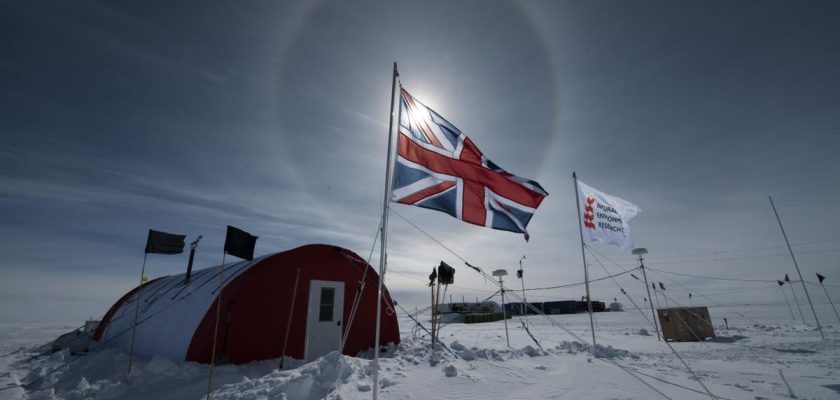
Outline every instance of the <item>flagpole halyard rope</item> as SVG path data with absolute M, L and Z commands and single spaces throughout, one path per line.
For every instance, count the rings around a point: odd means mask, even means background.
M 356 293 L 348 321 L 345 328 L 345 333 L 342 337 L 340 351 L 342 354 L 356 315 L 360 301 L 366 286 L 366 280 L 367 272 L 370 267 L 370 261 L 377 242 L 378 240 L 382 224 L 382 220 L 381 219 L 375 235 L 366 263 L 359 285 L 360 285 Z

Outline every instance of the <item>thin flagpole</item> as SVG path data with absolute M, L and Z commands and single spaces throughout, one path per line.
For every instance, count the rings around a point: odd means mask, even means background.
M 789 283 L 789 287 L 792 293 L 792 297 L 794 298 L 796 304 L 801 318 L 803 322 L 803 324 L 807 324 L 804 317 L 804 313 L 802 311 L 801 306 L 795 293 L 795 291 L 791 282 L 787 282 Z
M 646 275 L 645 267 L 644 267 L 642 254 L 639 254 L 640 268 L 642 271 L 644 281 L 648 296 L 648 302 L 650 306 L 658 341 L 662 340 L 660 333 L 660 329 L 658 325 L 656 312 L 654 311 L 653 300 L 650 293 L 650 286 L 648 285 L 648 281 Z
M 380 246 L 379 275 L 376 310 L 376 318 L 374 348 L 373 389 L 372 398 L 376 400 L 378 391 L 378 382 L 380 343 L 380 330 L 381 306 L 384 278 L 387 262 L 387 238 L 389 215 L 389 209 L 391 193 L 391 179 L 393 159 L 393 126 L 395 111 L 398 115 L 397 123 L 399 126 L 399 112 L 395 110 L 395 92 L 399 75 L 396 62 L 394 62 L 393 69 L 391 95 L 391 107 L 389 121 L 388 140 L 384 196 Z
M 840 321 L 840 313 L 839 315 L 831 299 L 827 290 L 822 282 L 820 282 L 820 284 L 822 287 L 836 316 L 838 320 L 839 323 Z
M 825 340 L 825 336 L 819 321 L 817 315 L 806 286 L 797 262 L 785 232 L 779 216 L 772 199 L 772 197 L 769 197 L 771 205 L 780 227 L 782 233 L 788 248 L 794 264 L 796 268 L 798 274 L 813 314 L 819 331 L 823 340 Z
M 211 353 L 211 359 L 208 376 L 208 381 L 206 398 L 210 400 L 214 364 L 215 366 L 216 349 L 218 334 L 218 327 L 220 318 L 221 300 L 223 290 L 222 286 L 224 282 L 225 262 L 226 251 L 223 251 L 223 255 L 220 275 L 220 281 L 216 300 L 216 318 L 214 326 L 214 332 Z
M 597 355 L 594 320 L 594 315 L 591 300 L 590 289 L 588 275 L 588 269 L 586 261 L 584 241 L 583 239 L 580 207 L 580 203 L 578 187 L 578 181 L 576 175 L 576 171 L 572 173 L 575 189 L 575 202 L 577 210 L 577 218 L 579 225 L 579 230 L 584 272 L 585 278 L 585 284 L 587 301 L 587 305 L 589 313 L 592 336 L 592 354 Z
M 780 289 L 782 292 L 785 299 L 787 305 L 789 309 L 791 316 L 792 319 L 795 320 L 795 316 L 791 306 L 785 292 L 784 291 L 782 286 L 780 284 Z
M 527 301 L 525 294 L 524 274 L 524 268 L 522 264 L 522 260 L 526 258 L 523 254 L 523 257 L 519 260 L 521 275 L 522 294 L 523 300 L 521 310 L 524 320 L 523 324 L 527 329 L 528 325 L 528 314 L 526 309 Z
M 127 376 L 131 373 L 133 358 L 135 341 L 135 337 L 140 304 L 143 284 L 143 279 L 145 272 L 145 266 L 148 254 L 144 250 L 144 256 L 142 266 L 141 268 L 140 283 L 137 290 L 137 295 L 136 304 L 133 323 L 132 328 L 132 332 L 129 356 Z

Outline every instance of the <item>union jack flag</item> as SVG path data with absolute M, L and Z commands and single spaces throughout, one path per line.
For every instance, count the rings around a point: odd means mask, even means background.
M 393 182 L 392 201 L 441 211 L 469 223 L 494 229 L 523 233 L 528 241 L 527 225 L 542 200 L 548 194 L 537 182 L 519 177 L 509 173 L 485 157 L 475 144 L 458 129 L 434 111 L 413 98 L 406 90 L 401 88 L 399 127 Z

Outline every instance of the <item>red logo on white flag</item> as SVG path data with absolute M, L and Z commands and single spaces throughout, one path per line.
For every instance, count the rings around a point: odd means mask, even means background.
M 586 200 L 585 211 L 583 215 L 584 222 L 584 226 L 590 229 L 595 229 L 594 218 L 594 212 L 593 205 L 595 202 L 595 198 L 591 196 L 587 196 Z

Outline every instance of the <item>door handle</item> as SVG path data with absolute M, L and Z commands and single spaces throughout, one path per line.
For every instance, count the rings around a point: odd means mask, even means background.
M 338 320 L 337 322 L 337 326 L 341 326 L 341 320 Z

